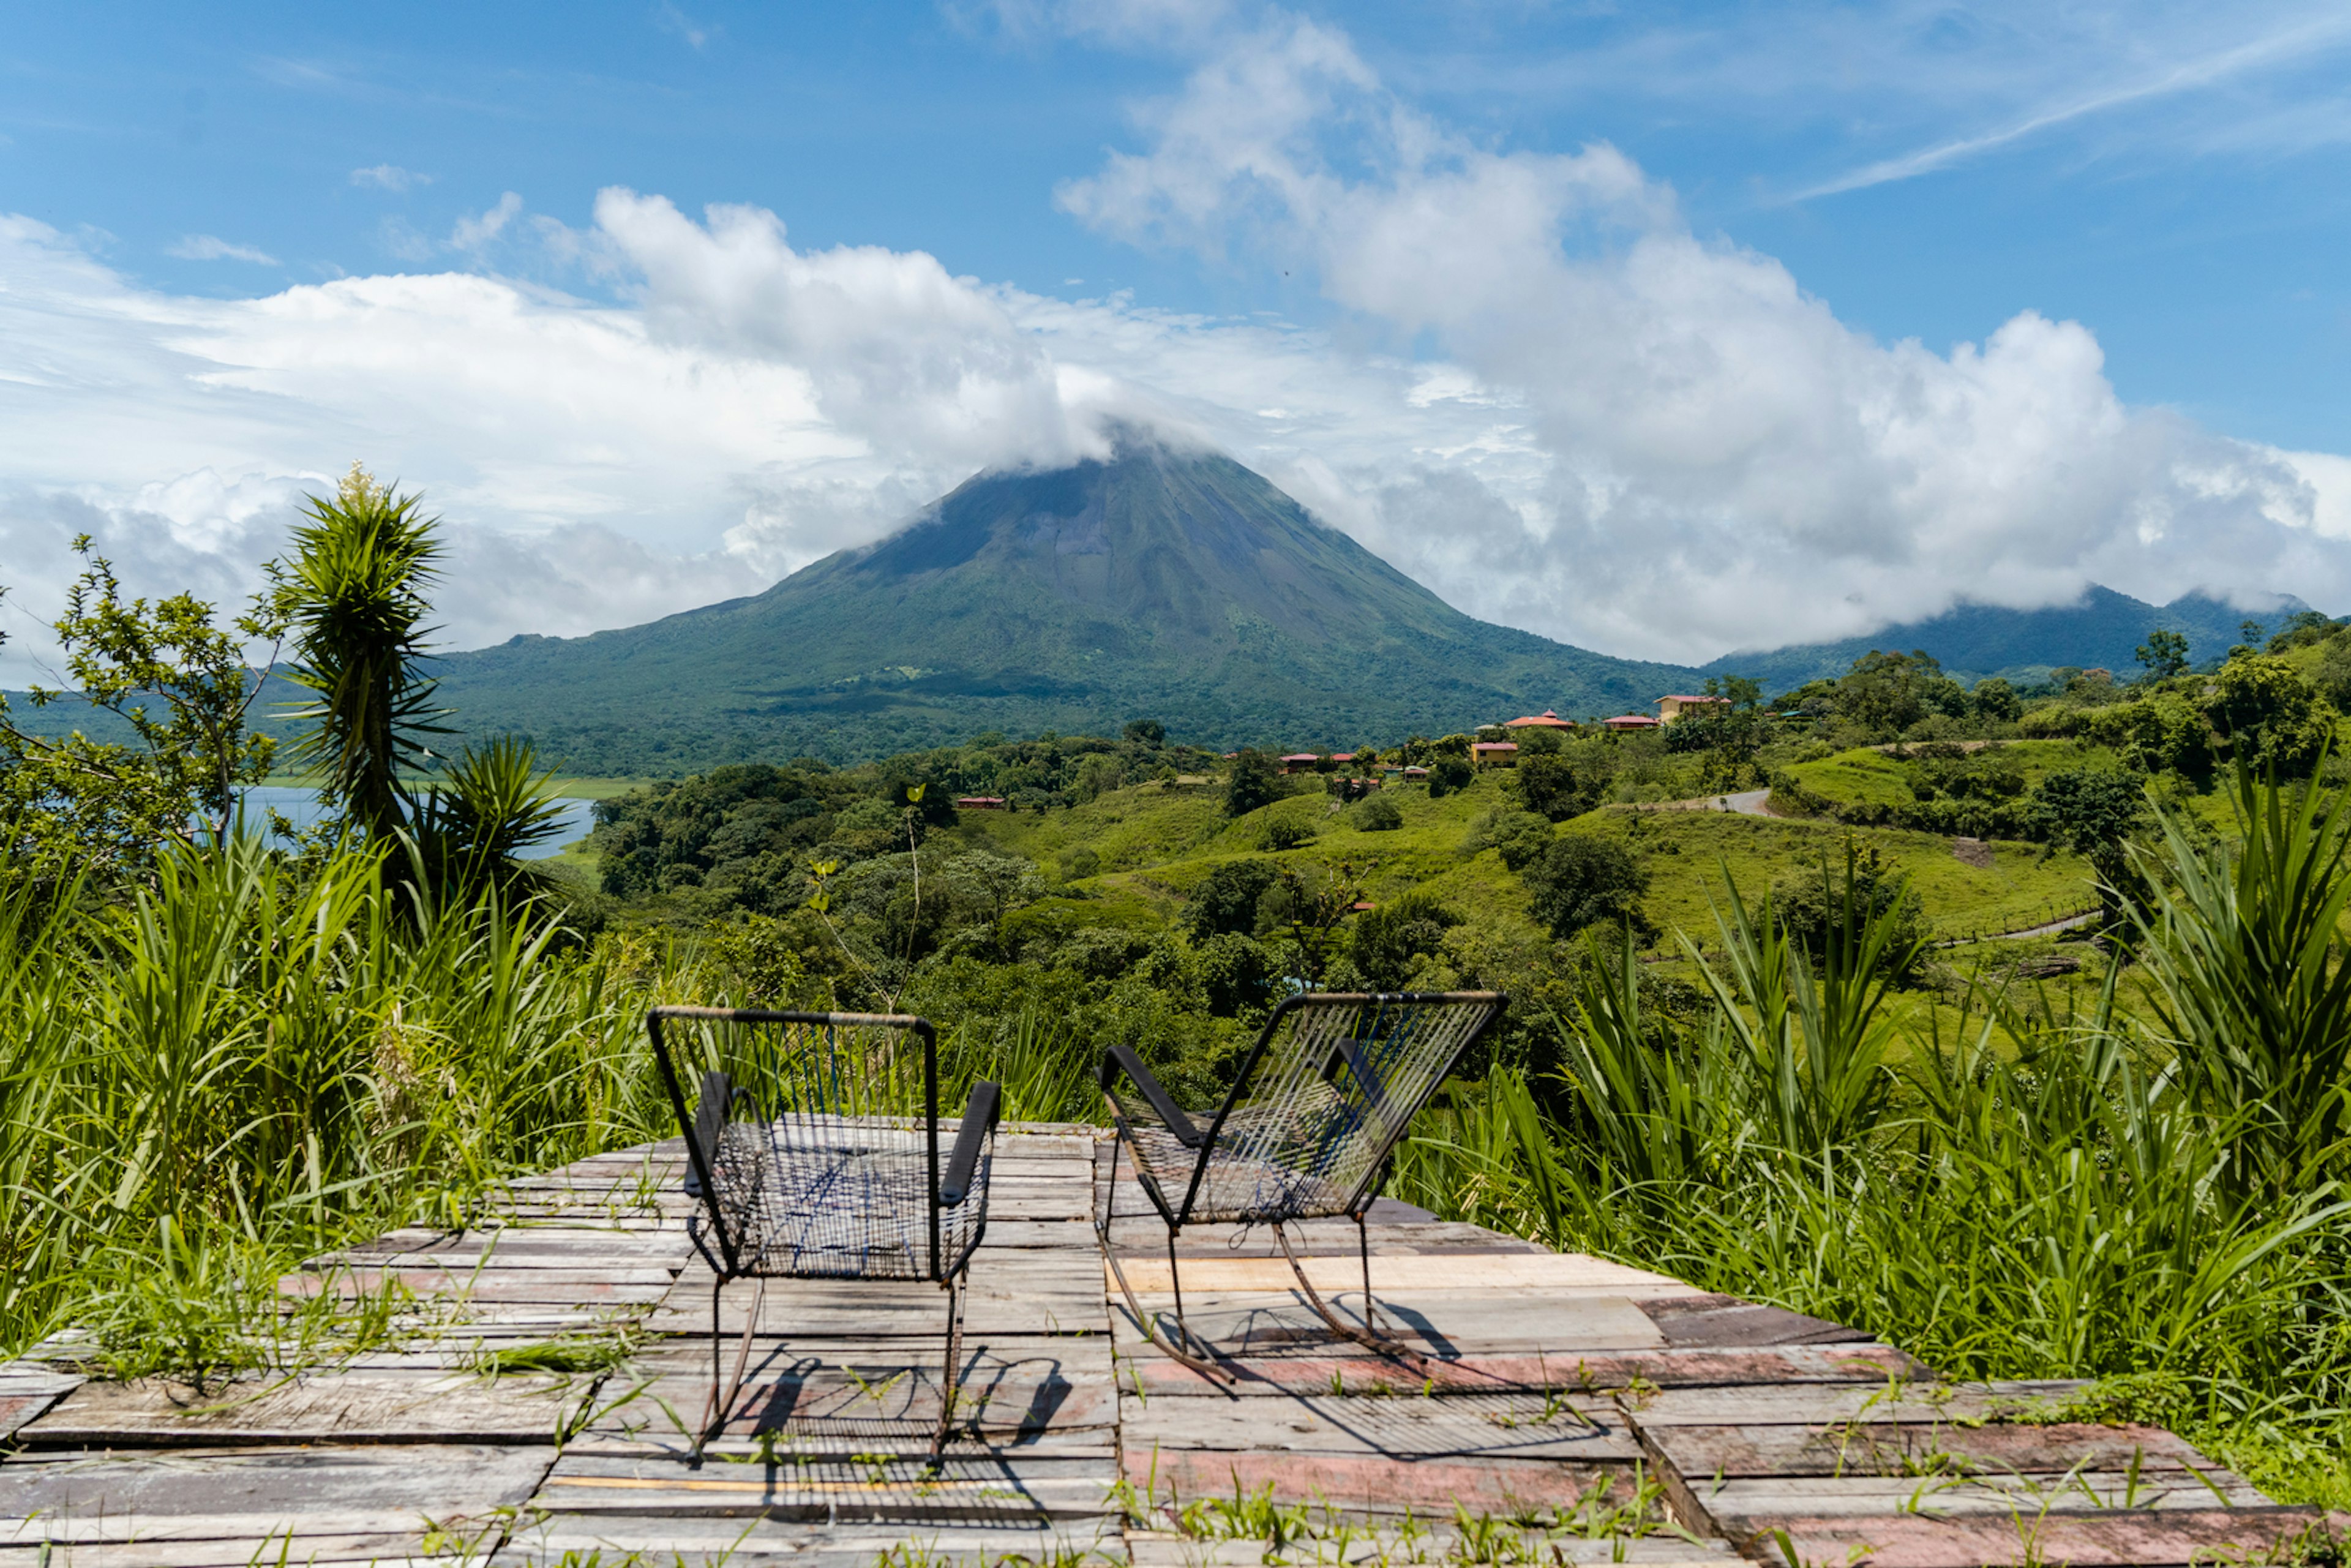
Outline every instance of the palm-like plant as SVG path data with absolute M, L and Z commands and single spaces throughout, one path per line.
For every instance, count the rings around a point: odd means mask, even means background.
M 468 744 L 448 768 L 445 781 L 426 790 L 417 811 L 416 834 L 435 885 L 471 887 L 508 878 L 518 852 L 547 841 L 562 829 L 563 807 L 554 795 L 552 770 L 540 770 L 533 747 L 518 737 L 506 736 L 479 749 Z
M 412 805 L 401 777 L 427 761 L 426 737 L 444 732 L 433 705 L 434 684 L 420 668 L 432 629 L 423 625 L 442 550 L 434 519 L 423 517 L 419 496 L 398 496 L 355 464 L 332 500 L 308 497 L 308 522 L 296 529 L 293 559 L 270 565 L 275 607 L 288 623 L 295 663 L 288 677 L 316 696 L 293 716 L 317 721 L 294 748 L 295 758 L 321 774 L 321 793 L 340 810 L 347 823 L 372 838 L 387 837 L 408 824 Z

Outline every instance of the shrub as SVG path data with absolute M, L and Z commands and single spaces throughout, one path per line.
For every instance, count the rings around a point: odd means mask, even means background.
M 1350 818 L 1355 827 L 1362 831 L 1390 831 L 1403 827 L 1403 816 L 1396 803 L 1384 795 L 1375 794 L 1361 801 L 1350 810 Z
M 1857 942 L 1862 927 L 1874 923 L 1886 926 L 1880 965 L 1890 979 L 1911 979 L 1923 959 L 1929 932 L 1920 895 L 1896 869 L 1884 863 L 1876 849 L 1856 854 L 1849 845 L 1842 875 L 1824 862 L 1774 883 L 1771 894 L 1772 907 L 1788 936 L 1818 960 L 1825 957 L 1832 942 Z
M 1294 816 L 1271 816 L 1265 821 L 1260 832 L 1259 843 L 1260 848 L 1270 852 L 1280 852 L 1296 848 L 1311 841 L 1318 835 L 1318 828 L 1312 821 Z
M 1520 874 L 1531 894 L 1531 912 L 1559 938 L 1565 939 L 1592 925 L 1604 922 L 1628 922 L 1645 937 L 1653 928 L 1638 907 L 1649 880 L 1632 854 L 1619 844 L 1577 832 L 1556 838 L 1539 859 L 1528 863 Z
M 1432 798 L 1438 798 L 1466 788 L 1475 780 L 1477 771 L 1466 758 L 1452 755 L 1439 756 L 1430 764 L 1428 777 L 1428 792 Z
M 1224 805 L 1227 817 L 1240 817 L 1283 798 L 1285 792 L 1279 771 L 1271 758 L 1252 748 L 1241 750 L 1234 760 Z
M 1230 861 L 1215 867 L 1194 891 L 1179 919 L 1179 925 L 1196 944 L 1223 934 L 1249 934 L 1256 928 L 1258 904 L 1267 890 L 1280 879 L 1280 869 L 1276 862 L 1262 858 Z
M 1364 982 L 1380 990 L 1400 990 L 1409 986 L 1416 960 L 1438 952 L 1447 930 L 1463 923 L 1460 915 L 1417 890 L 1355 916 L 1350 936 L 1349 957 Z
M 1520 798 L 1528 809 L 1556 823 L 1583 813 L 1597 804 L 1604 779 L 1587 776 L 1571 758 L 1555 749 L 1520 758 L 1513 772 L 1513 781 Z

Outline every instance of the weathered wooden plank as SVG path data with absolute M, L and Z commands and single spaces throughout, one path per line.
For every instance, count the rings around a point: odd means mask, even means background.
M 1556 1355 L 1474 1355 L 1438 1360 L 1425 1372 L 1342 1344 L 1337 1354 L 1242 1358 L 1228 1364 L 1238 1379 L 1231 1385 L 1213 1383 L 1147 1347 L 1132 1346 L 1120 1364 L 1122 1386 L 1137 1386 L 1151 1397 L 1211 1395 L 1220 1397 L 1371 1389 L 1417 1393 L 1425 1380 L 1439 1390 L 1557 1389 L 1600 1397 L 1646 1383 L 1660 1386 L 1844 1383 L 1882 1387 L 1891 1376 L 1917 1376 L 1925 1370 L 1902 1352 L 1882 1345 L 1831 1349 L 1801 1345 L 1741 1351 L 1674 1350 L 1601 1352 Z
M 1784 1344 L 1868 1343 L 1872 1336 L 1823 1319 L 1718 1294 L 1693 1294 L 1683 1297 L 1664 1296 L 1643 1303 L 1671 1345 L 1747 1347 Z
M 1850 1475 L 1916 1475 L 1953 1466 L 1990 1473 L 2058 1473 L 2075 1469 L 2125 1471 L 2134 1464 L 2151 1473 L 2219 1469 L 2185 1440 L 2158 1427 L 2145 1426 L 1964 1424 L 1949 1421 L 1937 1424 L 1833 1423 L 1823 1427 L 1782 1425 L 1658 1427 L 1650 1429 L 1652 1444 L 1684 1476 L 1736 1478 Z
M 461 1441 L 525 1444 L 549 1441 L 558 1424 L 592 1391 L 593 1380 L 546 1375 L 505 1375 L 493 1382 L 467 1373 L 335 1370 L 287 1377 L 242 1380 L 202 1391 L 160 1379 L 87 1384 L 17 1433 L 16 1441 L 29 1448 L 168 1448 L 177 1446 L 277 1445 L 322 1438 L 347 1443 L 440 1443 Z
M 181 1541 L 144 1537 L 133 1542 L 0 1546 L 0 1568 L 251 1568 L 280 1563 L 321 1568 L 329 1564 L 384 1565 L 452 1561 L 446 1538 L 413 1531 L 323 1534 L 307 1531 L 212 1540 Z M 499 1521 L 483 1545 L 495 1548 Z
M 1531 1290 L 1552 1295 L 1591 1294 L 1637 1299 L 1700 1295 L 1694 1288 L 1667 1276 L 1633 1269 L 1585 1255 L 1537 1252 L 1494 1252 L 1472 1254 L 1385 1254 L 1371 1259 L 1372 1285 L 1375 1294 L 1426 1291 Z M 1296 1275 L 1282 1258 L 1189 1257 L 1178 1256 L 1182 1287 L 1186 1295 L 1220 1291 L 1290 1292 L 1296 1287 Z M 1334 1291 L 1361 1291 L 1363 1267 L 1357 1256 L 1301 1257 L 1308 1281 L 1327 1297 Z M 1139 1294 L 1165 1294 L 1174 1290 L 1170 1262 L 1164 1257 L 1120 1260 L 1128 1284 Z M 1105 1263 L 1105 1284 L 1115 1287 Z
M 796 1450 L 829 1446 L 837 1452 L 926 1447 L 940 1412 L 943 1367 L 936 1348 L 879 1341 L 858 1345 L 801 1340 L 754 1342 L 744 1381 L 725 1428 L 729 1439 L 747 1440 L 761 1431 L 787 1434 Z M 992 1447 L 1020 1448 L 1065 1439 L 1090 1432 L 1089 1443 L 1107 1443 L 1119 1417 L 1107 1344 L 1102 1341 L 1031 1339 L 967 1344 L 957 1406 Z M 601 1416 L 572 1447 L 626 1439 L 666 1452 L 677 1447 L 681 1421 L 697 1420 L 710 1385 L 712 1364 L 708 1341 L 661 1343 L 617 1372 L 605 1388 L 608 1407 L 626 1390 L 643 1389 L 640 1397 Z M 730 1367 L 735 1347 L 722 1343 Z
M 564 1453 L 537 1496 L 534 1506 L 564 1512 L 883 1521 L 919 1523 L 934 1521 L 1037 1525 L 1064 1518 L 1099 1515 L 1111 1510 L 1117 1472 L 1114 1462 L 1100 1459 L 1064 1460 L 974 1453 L 952 1446 L 935 1466 L 919 1456 L 862 1460 L 803 1456 L 782 1462 L 712 1463 L 696 1466 L 666 1458 Z
M 1646 1430 L 1676 1426 L 1769 1425 L 1817 1427 L 1843 1421 L 1928 1424 L 1963 1420 L 1998 1419 L 2043 1408 L 2087 1386 L 2079 1379 L 1956 1385 L 1894 1381 L 1876 1386 L 1815 1384 L 1792 1387 L 1750 1386 L 1667 1388 L 1626 1402 L 1638 1425 Z
M 63 1396 L 52 1394 L 15 1396 L 0 1394 L 0 1439 L 6 1438 L 35 1418 Z
M 519 1505 L 532 1494 L 554 1456 L 552 1448 L 471 1444 L 180 1450 L 162 1453 L 25 1452 L 0 1462 L 0 1519 L 30 1522 L 11 1538 L 129 1540 L 153 1531 L 173 1515 L 233 1520 L 233 1527 L 212 1526 L 224 1535 L 263 1536 L 322 1514 L 334 1521 L 322 1527 L 338 1533 L 421 1529 L 426 1516 L 438 1522 L 488 1516 L 493 1509 Z M 73 1521 L 88 1525 L 82 1534 L 60 1533 Z
M 1405 1396 L 1386 1398 L 1309 1396 L 1289 1398 L 1126 1400 L 1122 1410 L 1122 1438 L 1129 1451 L 1248 1451 L 1264 1454 L 1322 1454 L 1415 1458 L 1449 1456 L 1630 1462 L 1642 1457 L 1640 1445 L 1615 1411 L 1588 1416 L 1574 1401 L 1526 1395 Z
M 1782 1520 L 1904 1515 L 1937 1518 L 1987 1515 L 2007 1518 L 2083 1512 L 2210 1511 L 2272 1507 L 2271 1500 L 2242 1478 L 2222 1469 L 2199 1475 L 2175 1469 L 2133 1476 L 2110 1470 L 1973 1479 L 1957 1476 L 1862 1477 L 1801 1477 L 1689 1481 L 1691 1492 L 1713 1527 L 1731 1535 L 1750 1535 Z
M 1633 1301 L 1620 1296 L 1572 1296 L 1530 1291 L 1420 1291 L 1401 1295 L 1377 1294 L 1377 1312 L 1384 1330 L 1410 1347 L 1441 1358 L 1539 1354 L 1564 1355 L 1604 1350 L 1661 1346 L 1659 1331 Z M 1186 1322 L 1194 1333 L 1228 1355 L 1326 1354 L 1342 1340 L 1299 1293 L 1186 1291 Z M 1121 1299 L 1111 1317 L 1123 1354 L 1149 1349 Z M 1332 1310 L 1353 1322 L 1363 1320 L 1360 1291 L 1324 1297 Z M 1173 1296 L 1142 1295 L 1142 1307 L 1171 1325 L 1175 1319 Z
M 1124 1560 L 1118 1520 L 1100 1515 L 1059 1521 L 1048 1527 L 973 1526 L 948 1521 L 925 1523 L 916 1536 L 892 1527 L 729 1517 L 580 1515 L 559 1512 L 517 1525 L 496 1563 L 572 1568 L 584 1562 L 643 1562 L 665 1568 L 765 1568 L 788 1563 L 799 1568 L 870 1568 L 912 1547 L 925 1564 L 975 1568 L 1071 1561 L 1113 1563 Z
M 2125 1512 L 1938 1520 L 1903 1515 L 1868 1519 L 1792 1519 L 1780 1525 L 1799 1563 L 1862 1563 L 1870 1568 L 1970 1568 L 2001 1563 L 2066 1563 L 2074 1568 L 2167 1567 L 2194 1563 L 2288 1560 L 2286 1553 L 2299 1542 L 2325 1541 L 2326 1524 L 2314 1509 L 2223 1510 L 2205 1511 Z M 1783 1548 L 1776 1535 L 1754 1543 L 1752 1550 L 1765 1561 L 1784 1563 Z
M 1742 1562 L 1724 1541 L 1692 1542 L 1668 1532 L 1646 1538 L 1542 1539 L 1540 1543 L 1541 1560 L 1552 1563 L 1626 1563 L 1646 1568 L 1737 1568 Z M 1270 1543 L 1259 1538 L 1193 1539 L 1173 1531 L 1134 1531 L 1127 1532 L 1128 1557 L 1134 1568 L 1262 1568 Z M 1355 1563 L 1376 1564 L 1447 1560 L 1450 1521 L 1437 1521 L 1428 1533 L 1409 1539 L 1397 1531 L 1359 1527 L 1359 1532 L 1348 1540 L 1319 1540 L 1295 1549 L 1295 1559 L 1322 1564 Z
M 1457 1506 L 1471 1513 L 1515 1516 L 1537 1510 L 1573 1509 L 1601 1487 L 1625 1500 L 1633 1493 L 1633 1466 L 1506 1458 L 1435 1458 L 1418 1459 L 1320 1454 L 1135 1449 L 1128 1447 L 1123 1461 L 1127 1481 L 1139 1491 L 1146 1490 L 1160 1516 L 1172 1522 L 1183 1504 L 1204 1499 L 1246 1497 L 1270 1489 L 1273 1501 L 1318 1504 L 1345 1515 L 1450 1519 Z
M 675 1281 L 669 1270 L 615 1267 L 608 1270 L 545 1268 L 512 1269 L 487 1266 L 477 1269 L 355 1267 L 320 1275 L 287 1275 L 278 1281 L 280 1294 L 305 1299 L 329 1293 L 347 1299 L 379 1293 L 392 1281 L 417 1295 L 468 1301 L 569 1304 L 658 1303 Z

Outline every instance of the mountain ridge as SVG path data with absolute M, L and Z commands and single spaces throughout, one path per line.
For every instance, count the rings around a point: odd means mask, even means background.
M 2218 658 L 2241 639 L 2239 626 L 2247 618 L 2263 621 L 2274 631 L 2278 620 L 2308 607 L 2293 595 L 2280 595 L 2267 611 L 2248 611 L 2197 591 L 2159 607 L 2094 583 L 2071 605 L 2019 610 L 1964 601 L 1934 617 L 1890 625 L 1866 635 L 1725 655 L 1698 667 L 1707 675 L 1738 674 L 1759 680 L 1771 694 L 1790 691 L 1813 680 L 1841 675 L 1860 657 L 1874 650 L 1928 653 L 1955 678 L 1970 683 L 1991 676 L 2039 678 L 2053 666 L 2105 667 L 2123 676 L 2134 668 L 2137 649 L 2155 629 L 2176 631 L 2189 637 L 2189 658 L 2198 664 Z

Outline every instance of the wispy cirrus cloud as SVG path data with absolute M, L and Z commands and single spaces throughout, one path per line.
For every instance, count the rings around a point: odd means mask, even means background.
M 166 247 L 166 254 L 181 259 L 207 261 L 214 260 L 234 260 L 266 266 L 277 266 L 277 258 L 257 247 L 232 243 L 211 235 L 191 235 Z
M 434 177 L 386 162 L 350 171 L 348 182 L 353 186 L 376 188 L 394 192 L 405 192 L 415 187 L 432 183 Z
M 1796 193 L 1798 201 L 1830 195 L 1913 178 L 1949 167 L 2075 121 L 2210 88 L 2238 77 L 2283 64 L 2305 63 L 2314 54 L 2333 50 L 2351 42 L 2351 13 L 2338 8 L 2326 15 L 2301 19 L 2255 37 L 2155 67 L 2127 79 L 2038 109 L 1992 131 L 1948 140 L 1910 152 L 1874 162 Z

